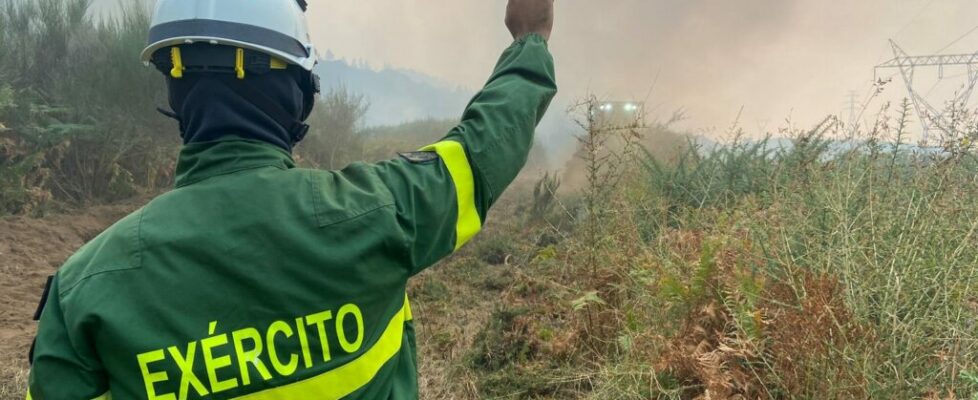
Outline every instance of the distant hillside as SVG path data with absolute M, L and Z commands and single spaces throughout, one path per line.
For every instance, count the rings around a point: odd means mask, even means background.
M 383 69 L 376 70 L 364 64 L 328 57 L 315 67 L 322 80 L 324 91 L 344 86 L 352 92 L 364 95 L 371 104 L 365 122 L 367 126 L 393 125 L 413 120 L 459 118 L 463 109 L 474 92 L 447 84 L 435 78 L 414 71 L 387 67 Z

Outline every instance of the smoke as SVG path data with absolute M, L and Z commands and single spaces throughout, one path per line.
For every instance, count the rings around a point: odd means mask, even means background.
M 738 1 L 706 0 L 702 1 L 624 1 L 610 2 L 599 12 L 595 12 L 595 2 L 568 2 L 561 4 L 561 15 L 570 20 L 593 21 L 589 23 L 562 24 L 554 42 L 554 49 L 566 77 L 585 77 L 589 80 L 584 87 L 570 78 L 562 82 L 572 95 L 583 90 L 591 90 L 600 95 L 623 100 L 649 100 L 653 109 L 687 107 L 700 122 L 711 122 L 719 116 L 716 110 L 728 107 L 736 110 L 740 106 L 736 102 L 755 96 L 756 92 L 733 102 L 718 98 L 733 85 L 743 84 L 762 61 L 757 55 L 780 33 L 788 29 L 798 3 L 778 0 L 744 0 Z
M 870 91 L 874 65 L 892 58 L 887 39 L 894 38 L 911 54 L 926 54 L 936 51 L 977 25 L 978 3 L 972 0 L 870 0 L 848 1 L 780 0 L 557 0 L 557 23 L 552 42 L 561 90 L 550 117 L 563 117 L 563 107 L 589 92 L 614 100 L 646 100 L 654 118 L 684 107 L 690 119 L 682 127 L 708 133 L 721 131 L 736 120 L 748 131 L 773 131 L 788 118 L 799 127 L 812 124 L 829 114 L 848 113 L 847 94 L 856 90 L 860 107 Z M 467 88 L 479 88 L 489 74 L 499 54 L 512 41 L 502 23 L 506 0 L 468 0 L 446 1 L 418 0 L 310 0 L 310 30 L 318 46 L 346 59 L 360 59 L 378 67 L 385 65 L 414 69 Z M 936 71 L 917 75 L 921 91 L 930 92 L 936 105 L 960 86 L 959 70 L 946 70 L 941 82 Z M 898 78 L 864 116 L 870 118 L 881 102 L 906 96 Z M 978 31 L 944 51 L 969 53 L 978 50 Z M 565 126 L 559 121 L 549 121 L 545 138 L 566 137 Z M 127 0 L 94 0 L 100 8 Z
M 690 129 L 729 126 L 740 115 L 740 123 L 750 130 L 773 129 L 789 117 L 799 125 L 811 124 L 827 114 L 841 112 L 848 91 L 857 90 L 861 99 L 869 91 L 874 65 L 891 57 L 886 39 L 895 38 L 911 53 L 927 53 L 937 50 L 975 25 L 978 3 L 968 0 L 862 0 L 858 1 L 712 0 L 557 0 L 557 27 L 552 41 L 561 89 L 557 104 L 565 104 L 589 91 L 614 99 L 644 99 L 649 96 L 650 109 L 667 115 L 680 106 L 686 108 L 691 118 L 687 124 Z M 464 0 L 448 2 L 409 0 L 394 2 L 375 0 L 356 1 L 321 0 L 310 5 L 315 40 L 341 56 L 416 69 L 468 87 L 480 86 L 501 50 L 510 40 L 501 22 L 505 1 Z M 947 51 L 973 51 L 978 49 L 978 33 Z M 896 84 L 887 89 L 897 98 L 904 94 Z

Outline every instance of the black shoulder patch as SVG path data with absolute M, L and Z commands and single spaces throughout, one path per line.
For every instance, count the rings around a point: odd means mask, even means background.
M 416 164 L 422 164 L 431 162 L 435 161 L 439 159 L 438 153 L 431 151 L 421 151 L 419 152 L 406 152 L 398 153 L 401 157 L 410 162 Z
M 54 276 L 48 276 L 38 307 L 33 317 L 33 321 L 39 321 L 48 299 L 53 281 Z M 28 356 L 28 364 L 32 366 L 35 350 L 37 340 L 35 336 L 29 349 Z
M 39 321 L 48 299 L 50 292 L 51 287 L 53 282 L 54 276 L 49 276 L 46 281 L 39 304 L 34 314 L 33 319 L 35 321 Z

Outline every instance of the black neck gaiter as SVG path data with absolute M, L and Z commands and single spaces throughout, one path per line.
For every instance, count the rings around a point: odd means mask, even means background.
M 237 94 L 229 85 L 251 85 L 254 90 L 265 95 L 297 119 L 301 117 L 303 106 L 303 93 L 294 78 L 287 72 L 274 72 L 239 80 L 228 74 L 188 74 L 182 79 L 167 78 L 170 107 L 179 116 L 181 123 L 181 136 L 185 144 L 214 141 L 224 136 L 231 135 L 262 141 L 278 146 L 290 152 L 294 144 L 290 133 L 259 107 Z

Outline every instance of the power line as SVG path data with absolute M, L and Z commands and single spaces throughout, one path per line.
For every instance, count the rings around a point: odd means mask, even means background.
M 939 85 L 943 80 L 943 78 L 941 78 L 936 82 L 934 84 L 924 95 L 925 98 L 930 96 L 933 92 Z
M 931 0 L 923 6 L 918 10 L 913 18 L 899 30 L 897 32 L 893 37 L 897 37 L 910 27 L 913 23 L 917 21 L 926 9 L 930 7 L 936 0 Z
M 978 31 L 978 26 L 975 26 L 967 32 L 944 47 L 939 50 L 938 50 L 933 53 L 941 53 L 962 40 L 968 36 L 976 31 Z

